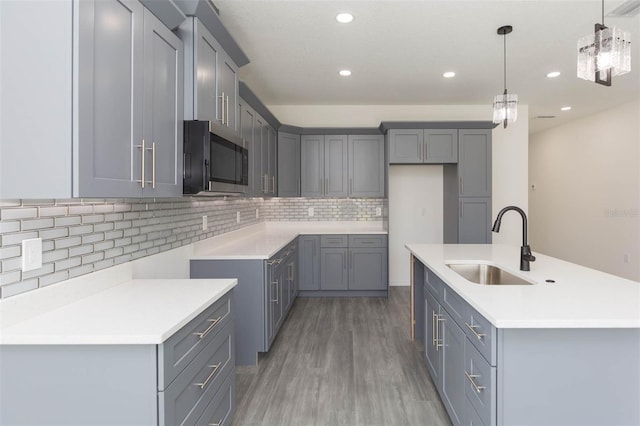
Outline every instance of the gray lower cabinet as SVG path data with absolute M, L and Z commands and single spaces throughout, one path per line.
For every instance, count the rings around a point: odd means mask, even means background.
M 640 408 L 637 403 L 640 398 L 640 363 L 640 334 L 637 329 L 496 328 L 427 267 L 423 264 L 421 304 L 414 306 L 418 318 L 422 318 L 426 365 L 453 424 L 458 425 L 495 425 L 504 426 L 525 424 L 546 425 L 623 425 L 640 424 Z M 616 355 L 612 362 L 612 349 Z
M 303 235 L 298 238 L 298 269 L 299 291 L 315 291 L 320 290 L 320 235 Z
M 150 425 L 203 424 L 213 417 L 223 425 L 230 425 L 235 405 L 234 319 L 232 290 L 159 345 L 40 345 L 0 346 L 0 371 L 2 379 L 0 383 L 0 424 L 12 425 L 16 424 L 45 425 L 57 424 L 72 425 Z
M 301 183 L 300 180 L 300 135 L 282 132 L 278 132 L 278 146 L 277 153 L 278 157 L 277 166 L 278 170 L 277 177 L 278 179 L 277 192 L 278 197 L 296 197 L 300 196 Z
M 257 365 L 257 353 L 268 351 L 294 302 L 298 287 L 297 278 L 297 242 L 294 240 L 269 259 L 190 260 L 190 278 L 234 278 L 239 281 L 234 290 L 234 306 L 235 316 L 243 319 L 235 323 L 235 365 Z
M 458 129 L 393 129 L 389 131 L 389 164 L 433 164 L 454 163 L 458 162 Z
M 1 52 L 3 101 L 6 105 L 25 105 L 25 99 L 30 100 L 27 108 L 4 108 L 0 114 L 3 125 L 0 188 L 3 198 L 144 197 L 169 197 L 182 195 L 183 46 L 180 40 L 137 0 L 76 1 L 70 2 L 52 2 L 45 7 L 34 8 L 30 2 L 1 2 L 2 27 L 0 37 L 12 40 Z M 24 138 L 26 128 L 35 134 L 46 134 L 47 143 L 43 144 L 36 138 Z M 29 27 L 30 37 L 15 37 Z M 41 181 L 40 176 L 47 176 L 45 186 Z M 46 39 L 48 47 L 41 45 Z
M 301 240 L 300 265 L 300 282 L 301 296 L 343 296 L 356 295 L 383 296 L 387 294 L 388 286 L 388 258 L 387 239 L 386 235 L 323 235 L 319 237 L 300 237 L 308 240 Z M 320 253 L 319 266 L 317 266 L 317 258 L 313 252 L 319 248 Z M 319 269 L 319 285 L 315 284 L 318 276 L 311 271 Z

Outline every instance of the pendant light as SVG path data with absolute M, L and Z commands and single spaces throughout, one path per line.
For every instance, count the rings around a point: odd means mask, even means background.
M 607 27 L 604 23 L 604 0 L 602 0 L 602 23 L 596 23 L 594 27 L 594 34 L 590 34 L 580 38 L 577 44 L 578 53 L 577 60 L 577 77 L 607 86 L 611 86 L 613 76 L 625 74 L 631 71 L 631 50 L 630 33 L 620 29 Z
M 495 96 L 493 107 L 493 123 L 498 124 L 502 122 L 505 129 L 508 124 L 517 121 L 517 110 L 518 98 L 516 94 L 508 94 L 507 89 L 507 79 L 506 50 L 506 35 L 512 32 L 513 28 L 509 25 L 497 28 L 497 34 L 503 36 L 504 44 L 504 90 L 503 94 Z

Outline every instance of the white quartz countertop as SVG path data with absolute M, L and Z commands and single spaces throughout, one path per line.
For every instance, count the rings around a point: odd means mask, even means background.
M 347 221 L 343 222 L 265 222 L 194 243 L 194 253 L 192 259 L 220 260 L 237 259 L 268 259 L 300 235 L 343 234 L 388 234 L 382 222 L 364 222 Z
M 55 306 L 48 306 L 48 300 L 38 296 L 32 297 L 28 294 L 7 299 L 6 310 L 0 303 L 0 344 L 6 345 L 33 344 L 63 344 L 160 344 L 238 284 L 236 279 L 132 279 L 74 299 L 70 299 Z M 24 318 L 17 318 L 20 314 L 16 309 L 42 313 Z M 56 285 L 63 290 L 65 283 Z
M 503 245 L 454 245 L 432 244 L 406 244 L 407 249 L 496 327 L 501 328 L 640 328 L 640 283 L 536 253 L 537 260 L 530 264 L 530 272 L 519 271 L 520 246 Z M 460 263 L 477 261 L 497 265 L 513 274 L 536 283 L 532 285 L 480 285 L 468 281 L 449 268 L 446 263 L 455 262 Z M 553 279 L 556 283 L 546 283 L 547 279 Z

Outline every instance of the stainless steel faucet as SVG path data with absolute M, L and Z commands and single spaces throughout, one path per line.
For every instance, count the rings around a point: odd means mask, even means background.
M 502 218 L 505 212 L 512 210 L 518 212 L 522 218 L 523 226 L 523 240 L 521 248 L 520 266 L 520 270 L 525 271 L 530 271 L 530 263 L 536 260 L 535 256 L 533 256 L 527 241 L 527 218 L 525 212 L 517 206 L 507 206 L 499 212 L 492 228 L 492 232 L 499 232 Z

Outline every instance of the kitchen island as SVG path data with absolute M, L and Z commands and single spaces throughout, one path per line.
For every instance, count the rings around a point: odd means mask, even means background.
M 235 405 L 233 290 L 237 282 L 233 279 L 209 280 L 169 279 L 131 279 L 131 265 L 126 264 L 69 280 L 52 286 L 0 301 L 0 424 L 71 425 L 191 424 L 230 421 Z
M 416 338 L 423 341 L 427 367 L 454 424 L 541 425 L 640 425 L 640 283 L 620 278 L 536 253 L 537 260 L 527 272 L 519 271 L 519 247 L 503 245 L 469 245 L 407 244 L 412 260 L 412 324 Z M 474 263 L 495 265 L 528 283 L 521 285 L 485 285 L 468 281 L 447 265 Z

